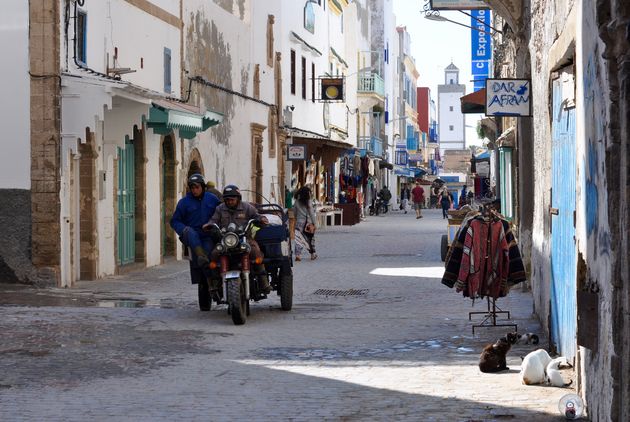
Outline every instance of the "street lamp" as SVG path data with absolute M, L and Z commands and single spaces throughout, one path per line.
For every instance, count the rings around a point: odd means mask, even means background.
M 482 33 L 487 34 L 492 36 L 493 34 L 490 32 L 486 31 L 467 25 L 461 23 L 447 18 L 438 14 L 431 14 L 427 13 L 426 15 L 425 13 L 425 18 L 433 21 L 444 22 L 450 22 L 454 24 L 475 30 Z M 496 30 L 495 31 L 500 33 L 500 31 Z

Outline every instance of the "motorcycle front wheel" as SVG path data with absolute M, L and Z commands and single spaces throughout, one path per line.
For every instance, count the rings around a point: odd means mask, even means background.
M 245 298 L 245 294 L 243 284 L 240 279 L 233 279 L 228 282 L 228 292 L 230 313 L 232 320 L 235 325 L 241 325 L 245 324 L 247 316 L 247 299 Z

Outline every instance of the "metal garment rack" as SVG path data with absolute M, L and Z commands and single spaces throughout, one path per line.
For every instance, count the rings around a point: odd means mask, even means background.
M 469 321 L 472 321 L 472 315 L 478 314 L 485 315 L 480 324 L 474 324 L 472 327 L 472 334 L 475 335 L 475 328 L 490 327 L 514 327 L 514 331 L 517 331 L 517 324 L 511 323 L 497 323 L 497 314 L 507 314 L 507 319 L 510 320 L 510 312 L 503 310 L 496 305 L 496 298 L 494 297 L 486 296 L 487 302 L 487 311 L 479 311 L 469 312 Z M 481 210 L 484 217 L 487 217 L 494 213 L 493 208 L 491 204 L 485 204 Z M 490 250 L 491 235 L 489 230 L 487 241 L 487 251 Z M 487 263 L 487 256 L 484 262 L 484 267 Z
M 509 323 L 497 324 L 497 314 L 507 314 L 507 319 L 510 319 L 510 312 L 501 310 L 496 304 L 496 298 L 490 298 L 490 296 L 487 296 L 487 311 L 479 311 L 469 312 L 469 321 L 472 321 L 472 315 L 477 314 L 484 315 L 484 319 L 478 324 L 474 324 L 472 327 L 472 333 L 474 337 L 475 332 L 475 328 L 490 327 L 514 327 L 514 331 L 518 331 L 517 328 L 517 324 Z

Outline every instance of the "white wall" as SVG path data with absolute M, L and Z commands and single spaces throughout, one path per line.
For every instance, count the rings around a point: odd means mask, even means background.
M 146 181 L 147 185 L 145 190 L 146 194 L 146 266 L 152 266 L 161 264 L 162 234 L 162 212 L 161 195 L 162 191 L 161 182 L 160 156 L 162 147 L 162 136 L 153 134 L 151 129 L 145 131 L 145 143 L 147 163 L 146 164 Z
M 118 57 L 115 67 L 136 69 L 135 73 L 122 74 L 121 79 L 157 92 L 164 92 L 164 48 L 170 48 L 171 54 L 171 95 L 180 96 L 180 29 L 153 16 L 123 0 L 110 0 L 108 1 L 88 1 L 78 9 L 87 12 L 87 67 L 102 73 L 107 72 L 107 55 L 109 55 L 109 66 L 114 67 L 114 51 L 118 48 Z M 179 18 L 179 0 L 152 0 L 153 3 L 172 15 Z M 67 69 L 73 72 L 85 74 L 85 72 L 77 71 L 73 61 L 74 49 L 71 41 L 68 47 Z M 74 39 L 74 21 L 70 20 L 68 38 Z M 62 63 L 66 63 L 66 52 L 62 50 Z M 141 68 L 141 58 L 144 64 Z
M 0 158 L 0 189 L 30 189 L 30 105 L 29 54 L 28 42 L 29 28 L 29 5 L 27 1 L 19 0 L 4 0 L 2 4 L 2 13 L 0 13 L 0 53 L 5 59 L 0 80 L 0 92 L 4 99 L 0 103 L 0 122 L 3 128 L 3 137 Z

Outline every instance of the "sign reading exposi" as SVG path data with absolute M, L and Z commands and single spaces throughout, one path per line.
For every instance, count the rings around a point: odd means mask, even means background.
M 531 80 L 527 79 L 486 79 L 486 116 L 531 116 Z

